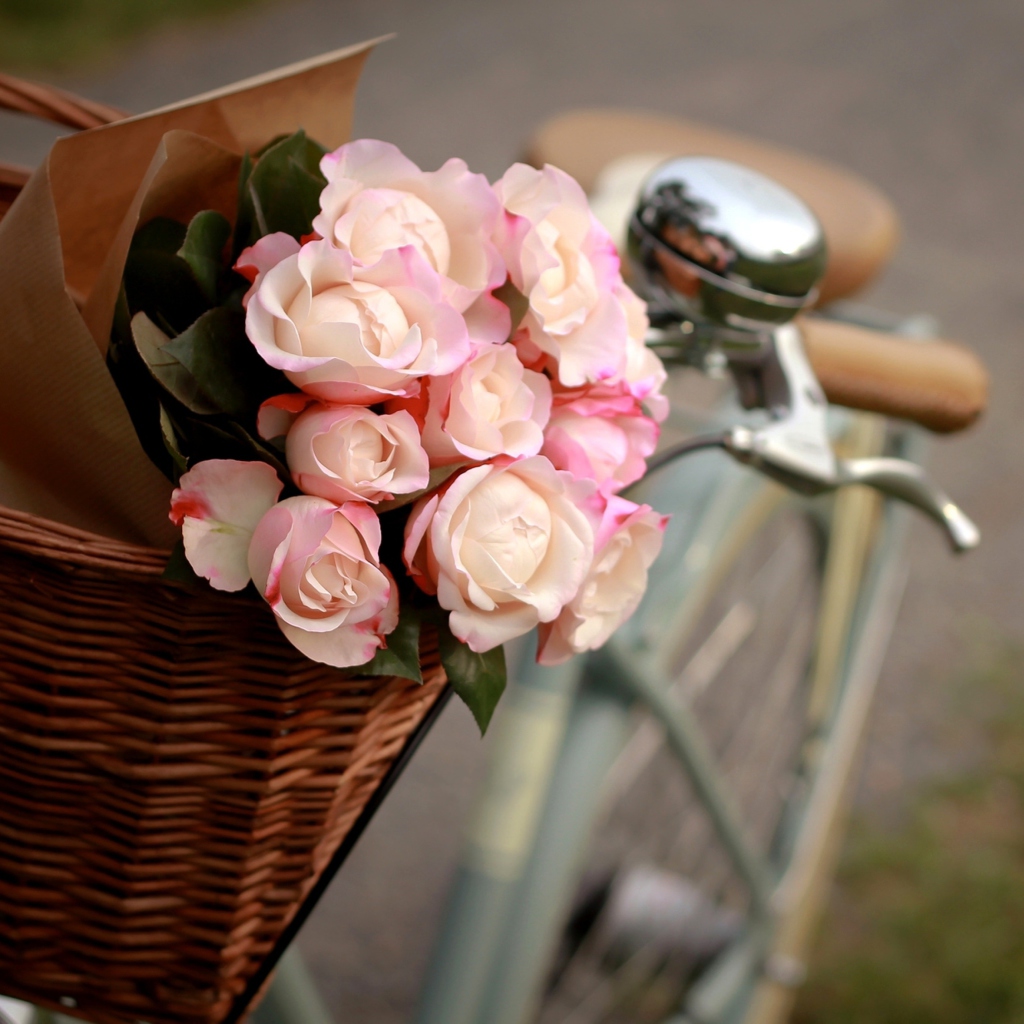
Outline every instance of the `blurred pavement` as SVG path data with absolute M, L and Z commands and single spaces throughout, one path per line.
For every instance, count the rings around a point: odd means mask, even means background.
M 899 788 L 972 754 L 947 735 L 952 677 L 969 660 L 971 639 L 994 633 L 1024 640 L 1024 294 L 1021 283 L 1024 224 L 1024 6 L 1016 0 L 798 0 L 719 2 L 688 0 L 520 0 L 516 3 L 461 0 L 277 0 L 233 20 L 175 31 L 140 45 L 130 58 L 62 83 L 91 97 L 140 111 L 314 54 L 393 31 L 399 34 L 369 59 L 357 107 L 356 134 L 392 140 L 427 169 L 456 154 L 492 178 L 502 173 L 536 123 L 556 112 L 582 105 L 642 107 L 691 117 L 805 150 L 855 169 L 888 192 L 905 219 L 905 242 L 870 300 L 901 312 L 927 311 L 939 317 L 947 334 L 975 345 L 993 372 L 992 410 L 981 426 L 962 438 L 935 443 L 932 467 L 936 478 L 979 520 L 984 546 L 962 561 L 950 557 L 938 532 L 922 520 L 914 532 L 910 583 L 882 680 L 859 799 L 864 806 L 898 807 Z M 306 930 L 302 942 L 340 1024 L 395 1024 L 408 1018 L 483 755 L 467 713 L 454 701 Z M 0 116 L 0 156 L 32 163 L 43 155 L 50 134 Z

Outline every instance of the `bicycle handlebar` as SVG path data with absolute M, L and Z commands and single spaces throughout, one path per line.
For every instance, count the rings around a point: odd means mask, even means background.
M 918 342 L 913 339 L 814 317 L 799 320 L 807 357 L 829 401 L 844 406 L 909 419 L 935 432 L 946 433 L 961 430 L 972 424 L 986 408 L 988 393 L 988 373 L 979 359 L 965 347 L 949 341 Z

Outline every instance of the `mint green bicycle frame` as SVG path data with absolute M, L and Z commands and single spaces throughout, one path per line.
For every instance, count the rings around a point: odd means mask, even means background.
M 800 981 L 803 946 L 831 866 L 856 755 L 906 575 L 901 554 L 910 512 L 888 501 L 883 505 L 863 572 L 847 586 L 847 613 L 833 631 L 827 677 L 814 679 L 814 688 L 827 693 L 817 739 L 819 751 L 802 798 L 787 807 L 774 858 L 756 852 L 692 711 L 668 697 L 667 654 L 682 642 L 736 550 L 778 503 L 806 504 L 825 530 L 827 561 L 832 558 L 840 498 L 802 500 L 716 452 L 687 457 L 643 485 L 639 498 L 674 516 L 642 606 L 602 650 L 555 668 L 540 668 L 526 656 L 503 710 L 489 774 L 469 828 L 453 892 L 415 1022 L 419 1024 L 526 1024 L 531 1020 L 561 926 L 575 891 L 576 877 L 601 797 L 602 783 L 630 735 L 637 704 L 661 724 L 667 744 L 690 781 L 747 891 L 750 908 L 742 935 L 703 972 L 670 1024 L 760 1024 L 783 1019 L 794 984 Z M 909 429 L 900 436 L 898 455 L 920 461 L 925 440 Z

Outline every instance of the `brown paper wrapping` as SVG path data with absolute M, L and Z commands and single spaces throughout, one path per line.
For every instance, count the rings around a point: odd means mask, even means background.
M 104 361 L 113 308 L 128 246 L 136 227 L 157 215 L 184 218 L 209 207 L 233 216 L 238 165 L 241 154 L 300 127 L 330 149 L 350 139 L 357 78 L 376 40 L 297 64 L 146 114 L 58 140 L 0 224 L 0 504 L 123 540 L 168 548 L 177 535 L 167 518 L 170 484 L 145 456 Z

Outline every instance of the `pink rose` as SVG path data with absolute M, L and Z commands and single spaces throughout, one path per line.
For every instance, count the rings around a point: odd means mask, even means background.
M 315 661 L 341 668 L 361 665 L 370 660 L 398 622 L 398 590 L 388 571 L 379 563 L 380 527 L 376 514 L 363 502 L 349 502 L 339 506 L 323 498 L 302 495 L 282 500 L 267 512 L 256 527 L 249 547 L 248 558 L 252 579 L 273 610 L 283 633 L 300 652 Z
M 503 454 L 515 457 L 536 455 L 540 450 L 551 407 L 551 385 L 544 375 L 524 368 L 512 345 L 485 346 L 470 360 L 449 377 L 431 378 L 423 426 L 423 444 L 434 466 L 469 460 L 484 461 Z
M 234 592 L 242 589 L 249 583 L 248 550 L 253 531 L 265 513 L 275 504 L 283 486 L 276 472 L 265 463 L 214 459 L 200 462 L 182 476 L 178 486 L 172 493 L 170 519 L 181 526 L 186 557 L 195 572 L 208 580 L 215 589 Z
M 623 282 L 616 290 L 616 297 L 622 306 L 627 318 L 628 338 L 625 363 L 622 378 L 632 395 L 644 402 L 654 419 L 660 423 L 666 418 L 669 410 L 669 400 L 660 392 L 668 378 L 662 360 L 646 344 L 646 336 L 649 324 L 645 303 Z
M 594 560 L 580 588 L 554 621 L 540 626 L 537 661 L 550 666 L 559 663 L 580 652 L 600 648 L 621 624 L 634 613 L 647 587 L 648 569 L 660 551 L 667 519 L 645 505 L 640 506 L 619 497 L 610 497 L 597 526 Z
M 636 399 L 629 395 L 591 396 L 584 392 L 581 396 L 567 400 L 557 398 L 546 432 L 542 452 L 557 468 L 570 472 L 574 477 L 594 480 L 604 494 L 610 494 L 641 478 L 646 470 L 646 459 L 655 449 L 659 434 L 658 425 L 643 413 Z
M 321 197 L 321 213 L 313 222 L 314 231 L 349 252 L 358 265 L 368 266 L 378 261 L 385 252 L 412 245 L 442 278 L 445 299 L 466 316 L 474 340 L 501 342 L 509 335 L 509 312 L 487 293 L 505 282 L 505 267 L 491 237 L 500 214 L 500 207 L 484 175 L 471 173 L 462 159 L 449 159 L 437 172 L 423 172 L 394 146 L 385 142 L 364 139 L 351 142 L 324 157 L 320 167 L 329 182 Z
M 246 332 L 261 356 L 303 390 L 327 401 L 370 405 L 391 396 L 413 393 L 423 375 L 450 373 L 468 358 L 471 348 L 464 318 L 442 298 L 440 278 L 412 247 L 387 252 L 372 268 L 355 268 L 351 256 L 321 239 L 304 245 L 257 274 L 247 307 Z M 268 236 L 241 257 L 238 266 L 261 267 L 260 255 L 276 256 L 287 248 L 277 236 Z
M 243 306 L 247 307 L 250 299 L 257 289 L 264 275 L 280 263 L 299 252 L 301 245 L 289 234 L 282 232 L 276 232 L 259 238 L 253 245 L 243 250 L 233 268 L 251 283 L 251 287 L 243 298 Z
M 257 413 L 257 431 L 262 438 L 269 441 L 283 441 L 298 416 L 311 405 L 319 404 L 314 397 L 303 392 L 292 392 L 270 397 L 262 403 Z
M 616 293 L 621 284 L 618 258 L 610 236 L 591 214 L 583 189 L 567 174 L 549 165 L 542 170 L 515 163 L 494 187 L 507 213 L 496 237 L 514 286 L 526 297 L 529 307 L 515 337 L 526 364 L 531 366 L 541 352 L 557 367 L 557 378 L 566 388 L 620 378 L 625 368 L 628 333 L 627 314 Z
M 287 434 L 286 457 L 296 486 L 305 493 L 320 496 L 339 503 L 354 500 L 373 502 L 392 499 L 395 494 L 409 494 L 427 487 L 429 478 L 428 457 L 420 442 L 419 430 L 412 416 L 403 411 L 380 415 L 360 406 L 326 406 L 317 404 L 300 413 Z
M 440 606 L 449 611 L 452 633 L 476 652 L 484 652 L 557 617 L 563 605 L 574 597 L 593 558 L 593 528 L 580 506 L 592 489 L 555 470 L 546 458 L 535 456 L 515 461 L 504 459 L 461 472 L 441 491 L 417 501 L 407 523 L 404 559 L 413 579 L 427 593 L 436 593 Z

